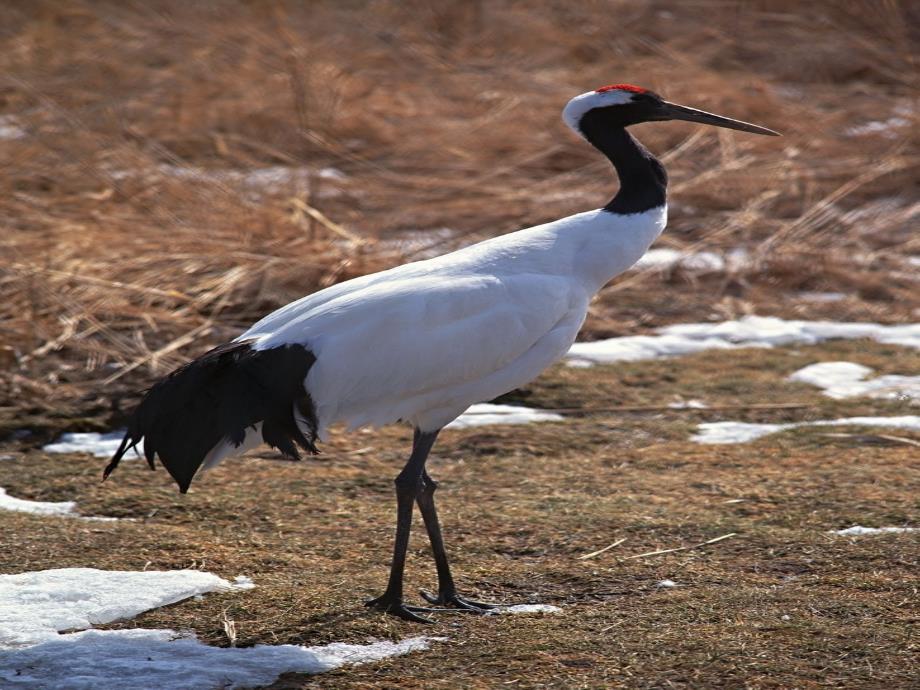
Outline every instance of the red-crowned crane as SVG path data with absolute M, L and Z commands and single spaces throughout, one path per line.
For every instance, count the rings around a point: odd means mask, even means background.
M 419 613 L 440 610 L 404 604 L 403 575 L 414 503 L 418 503 L 430 540 L 438 575 L 438 595 L 423 594 L 432 605 L 482 612 L 492 605 L 461 598 L 452 579 L 434 502 L 435 484 L 424 466 L 440 430 L 474 403 L 490 400 L 529 382 L 568 352 L 584 320 L 592 296 L 607 282 L 633 265 L 666 227 L 666 173 L 660 162 L 625 130 L 628 126 L 651 121 L 684 120 L 759 134 L 777 135 L 769 129 L 665 101 L 652 91 L 626 84 L 613 84 L 574 97 L 563 110 L 563 121 L 610 160 L 619 176 L 620 190 L 606 206 L 498 237 L 434 258 L 353 279 L 307 296 L 269 314 L 231 342 L 219 346 L 168 375 L 149 390 L 130 419 L 124 440 L 103 474 L 107 477 L 127 451 L 140 443 L 151 469 L 158 458 L 185 493 L 196 473 L 265 442 L 287 456 L 298 457 L 297 445 L 313 454 L 330 425 L 341 422 L 352 428 L 406 422 L 415 428 L 410 459 L 396 478 L 397 516 L 394 552 L 386 591 L 367 605 L 411 621 L 430 622 Z

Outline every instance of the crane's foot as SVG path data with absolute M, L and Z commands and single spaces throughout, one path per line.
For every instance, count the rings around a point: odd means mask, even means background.
M 401 599 L 397 599 L 385 594 L 381 596 L 365 602 L 365 606 L 378 610 L 408 621 L 420 623 L 434 623 L 433 619 L 420 615 L 420 613 L 455 612 L 455 610 L 447 608 L 442 608 L 424 607 L 405 604 Z
M 424 590 L 420 590 L 421 596 L 427 601 L 432 604 L 442 606 L 450 606 L 460 610 L 475 613 L 483 614 L 493 609 L 501 608 L 505 604 L 490 603 L 467 599 L 454 592 L 439 592 L 438 596 Z

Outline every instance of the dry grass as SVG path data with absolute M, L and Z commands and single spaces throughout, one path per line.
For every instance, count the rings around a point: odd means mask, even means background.
M 749 313 L 891 322 L 916 321 L 918 239 L 917 44 L 918 4 L 904 1 L 833 3 L 721 0 L 571 3 L 112 2 L 6 2 L 0 12 L 0 127 L 22 135 L 0 140 L 5 174 L 0 181 L 0 436 L 5 488 L 18 497 L 77 501 L 85 513 L 138 518 L 113 525 L 0 514 L 0 572 L 80 565 L 128 569 L 201 567 L 226 575 L 251 574 L 260 586 L 247 594 L 215 595 L 152 612 L 123 625 L 190 627 L 209 643 L 228 644 L 222 618 L 235 620 L 239 644 L 401 637 L 418 630 L 361 608 L 360 599 L 379 591 L 388 562 L 392 517 L 391 482 L 408 444 L 402 428 L 333 438 L 324 455 L 300 464 L 278 463 L 271 454 L 228 462 L 185 498 L 134 462 L 101 487 L 97 459 L 47 457 L 36 448 L 60 430 L 106 429 L 119 424 L 136 391 L 172 366 L 229 337 L 271 309 L 319 287 L 453 246 L 594 207 L 609 199 L 614 187 L 608 165 L 560 124 L 558 111 L 571 95 L 614 80 L 643 84 L 672 99 L 780 129 L 782 141 L 676 124 L 639 127 L 637 135 L 665 160 L 672 179 L 671 223 L 660 247 L 749 251 L 749 265 L 701 275 L 682 270 L 633 272 L 608 287 L 592 306 L 585 337 L 633 334 L 678 321 L 730 318 Z M 853 540 L 826 533 L 851 524 L 917 524 L 916 437 L 802 429 L 745 446 L 701 447 L 686 442 L 694 422 L 723 418 L 775 422 L 863 414 L 909 414 L 903 403 L 829 400 L 806 386 L 777 383 L 797 368 L 820 359 L 848 359 L 894 374 L 920 370 L 917 354 L 872 343 L 835 343 L 792 351 L 744 351 L 583 371 L 560 368 L 507 398 L 540 407 L 596 409 L 562 424 L 446 432 L 437 450 L 444 520 L 463 586 L 481 596 L 562 603 L 564 614 L 541 618 L 446 618 L 435 631 L 451 638 L 431 652 L 317 677 L 280 680 L 281 687 L 906 687 L 914 680 L 916 536 L 900 535 Z M 415 534 L 409 576 L 413 584 L 433 584 L 424 542 Z M 665 406 L 677 395 L 740 409 L 612 411 Z M 633 559 L 625 556 L 702 542 L 731 531 L 739 535 L 704 548 Z M 809 302 L 802 291 L 844 291 L 842 302 Z M 627 541 L 594 559 L 577 559 L 622 538 Z M 749 406 L 792 402 L 805 407 L 766 409 Z M 399 244 L 410 230 L 422 245 Z M 681 587 L 656 588 L 667 577 Z
M 668 362 L 584 370 L 556 367 L 525 393 L 529 403 L 543 408 L 567 404 L 571 394 L 591 408 L 638 399 L 661 402 L 686 386 L 716 405 L 797 399 L 805 410 L 692 411 L 574 416 L 564 424 L 445 431 L 431 470 L 442 481 L 441 512 L 459 580 L 465 590 L 489 599 L 554 603 L 564 607 L 560 615 L 493 619 L 441 614 L 437 626 L 420 632 L 449 637 L 430 652 L 315 677 L 289 676 L 274 688 L 589 687 L 801 688 L 909 686 L 915 667 L 916 643 L 910 628 L 918 613 L 911 580 L 917 567 L 917 536 L 910 534 L 849 538 L 827 533 L 856 523 L 873 526 L 917 524 L 916 447 L 866 432 L 828 438 L 823 429 L 803 429 L 739 446 L 700 446 L 686 441 L 694 422 L 716 418 L 776 421 L 862 414 L 905 414 L 907 405 L 881 401 L 832 401 L 802 384 L 777 383 L 805 362 L 843 357 L 902 370 L 920 367 L 915 351 L 842 343 L 795 351 L 740 351 Z M 76 499 L 83 514 L 133 517 L 137 522 L 96 523 L 0 514 L 0 572 L 71 566 L 129 569 L 201 568 L 229 577 L 247 573 L 259 586 L 251 592 L 212 596 L 157 610 L 115 626 L 190 628 L 211 644 L 228 645 L 223 620 L 234 620 L 238 645 L 350 641 L 418 635 L 419 627 L 365 610 L 360 601 L 380 592 L 388 565 L 393 518 L 392 476 L 401 464 L 409 441 L 405 430 L 388 429 L 373 435 L 335 435 L 323 456 L 300 463 L 281 462 L 271 452 L 225 463 L 181 497 L 162 471 L 151 475 L 140 461 L 126 463 L 112 481 L 99 485 L 100 460 L 45 455 L 26 446 L 13 449 L 4 483 L 13 495 L 50 500 Z M 434 574 L 423 532 L 417 524 L 410 551 L 407 590 L 434 585 Z M 706 541 L 730 533 L 737 535 L 705 547 L 641 558 L 632 556 Z M 579 558 L 619 539 L 626 541 L 593 559 Z M 657 586 L 665 578 L 677 582 L 675 589 Z
M 0 111 L 24 136 L 0 141 L 8 173 L 0 181 L 0 316 L 2 404 L 51 411 L 63 403 L 107 405 L 113 394 L 135 389 L 191 355 L 234 334 L 266 311 L 318 287 L 412 258 L 414 251 L 379 242 L 409 229 L 432 233 L 431 252 L 596 206 L 612 194 L 608 165 L 559 123 L 559 109 L 572 94 L 612 80 L 642 83 L 681 101 L 774 126 L 787 135 L 778 141 L 677 124 L 636 130 L 667 162 L 673 180 L 672 222 L 662 245 L 716 249 L 746 247 L 755 260 L 748 267 L 701 277 L 680 272 L 633 274 L 605 290 L 586 324 L 589 338 L 633 332 L 677 320 L 730 317 L 751 312 L 893 321 L 910 319 L 917 308 L 916 273 L 904 260 L 916 247 L 918 143 L 908 135 L 915 126 L 917 6 L 907 2 L 821 4 L 807 9 L 794 2 L 542 3 L 527 7 L 513 3 L 92 3 L 76 1 L 6 3 L 0 38 Z M 278 166 L 307 171 L 273 186 L 246 184 L 241 173 Z M 794 297 L 801 290 L 841 290 L 850 296 L 844 303 L 816 304 Z M 852 129 L 901 117 L 901 126 L 855 135 Z M 323 179 L 317 172 L 330 165 L 346 174 L 346 180 Z M 450 240 L 436 233 L 443 226 L 456 232 Z

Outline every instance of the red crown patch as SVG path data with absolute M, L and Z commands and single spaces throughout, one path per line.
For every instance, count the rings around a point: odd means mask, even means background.
M 649 90 L 630 84 L 611 84 L 596 89 L 594 93 L 601 93 L 614 90 L 619 90 L 637 93 L 645 93 Z

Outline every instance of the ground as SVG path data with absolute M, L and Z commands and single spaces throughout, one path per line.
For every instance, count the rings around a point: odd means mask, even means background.
M 856 524 L 875 526 L 917 524 L 917 435 L 845 428 L 801 429 L 740 445 L 706 446 L 688 440 L 696 422 L 707 420 L 781 421 L 911 413 L 906 403 L 872 400 L 831 401 L 810 386 L 783 381 L 786 375 L 813 361 L 850 360 L 890 372 L 918 369 L 917 351 L 865 342 L 836 342 L 818 346 L 708 353 L 680 358 L 582 369 L 558 366 L 512 398 L 542 408 L 584 408 L 560 423 L 445 431 L 430 467 L 442 483 L 437 497 L 461 589 L 484 599 L 556 604 L 562 613 L 493 617 L 440 614 L 435 625 L 421 628 L 365 609 L 361 602 L 382 590 L 388 565 L 394 514 L 392 479 L 406 455 L 409 432 L 399 428 L 333 437 L 322 456 L 291 464 L 266 451 L 224 463 L 181 497 L 162 470 L 151 474 L 140 461 L 127 461 L 105 485 L 98 482 L 104 460 L 47 454 L 23 444 L 5 444 L 5 484 L 13 495 L 42 500 L 76 500 L 81 513 L 134 519 L 108 524 L 0 512 L 1 572 L 75 566 L 122 569 L 202 568 L 226 577 L 249 574 L 259 586 L 246 594 L 216 594 L 153 611 L 118 625 L 191 629 L 210 644 L 227 645 L 222 616 L 236 621 L 237 645 L 399 639 L 419 633 L 447 638 L 425 652 L 313 677 L 291 675 L 278 680 L 274 688 L 539 687 L 908 687 L 915 679 L 916 640 L 910 628 L 917 615 L 915 588 L 918 536 L 907 533 L 846 538 L 829 532 Z M 410 553 L 406 591 L 436 584 L 424 532 L 417 520 Z M 675 396 L 702 399 L 721 410 L 668 409 Z M 714 544 L 678 552 L 631 558 L 654 550 L 693 545 L 730 534 Z M 578 558 L 621 539 L 625 542 L 593 559 Z M 771 409 L 746 406 L 795 402 L 803 407 Z M 662 409 L 629 413 L 637 401 Z
M 689 440 L 698 421 L 780 421 L 917 413 L 908 403 L 865 399 L 834 401 L 785 377 L 813 361 L 852 360 L 884 373 L 917 375 L 918 351 L 859 341 L 766 350 L 720 351 L 673 359 L 580 369 L 557 366 L 505 401 L 567 411 L 565 422 L 445 431 L 431 460 L 449 547 L 463 590 L 483 598 L 558 604 L 561 614 L 486 618 L 451 615 L 422 630 L 361 606 L 384 586 L 394 519 L 393 479 L 408 452 L 409 429 L 334 434 L 321 455 L 294 465 L 267 451 L 227 462 L 180 497 L 165 475 L 128 460 L 102 485 L 102 459 L 44 454 L 40 448 L 63 432 L 116 430 L 150 383 L 295 298 L 352 277 L 605 204 L 617 187 L 608 163 L 560 122 L 559 111 L 571 96 L 607 83 L 631 82 L 658 91 L 667 99 L 775 128 L 782 139 L 678 123 L 651 123 L 632 129 L 669 172 L 669 227 L 654 247 L 716 254 L 722 266 L 635 269 L 608 285 L 592 303 L 581 340 L 650 333 L 667 324 L 722 321 L 750 315 L 904 324 L 920 316 L 916 33 L 920 3 L 903 1 L 804 4 L 790 0 L 543 2 L 219 2 L 4 2 L 0 30 L 0 452 L 0 485 L 19 498 L 77 501 L 82 513 L 133 519 L 109 524 L 0 512 L 0 574 L 61 567 L 206 569 L 225 577 L 248 574 L 259 586 L 250 592 L 208 596 L 147 613 L 120 626 L 190 628 L 211 644 L 228 645 L 222 618 L 235 620 L 239 645 L 444 636 L 430 651 L 314 677 L 283 677 L 276 688 L 535 687 L 905 687 L 915 683 L 917 532 L 852 538 L 828 533 L 851 525 L 918 526 L 917 433 L 806 427 L 743 445 L 703 446 Z M 423 532 L 413 533 L 407 591 L 435 585 Z M 638 558 L 649 551 L 698 544 L 731 533 L 713 545 Z M 709 410 L 668 408 L 677 398 L 705 400 Z M 619 546 L 588 560 L 579 557 L 625 538 Z

